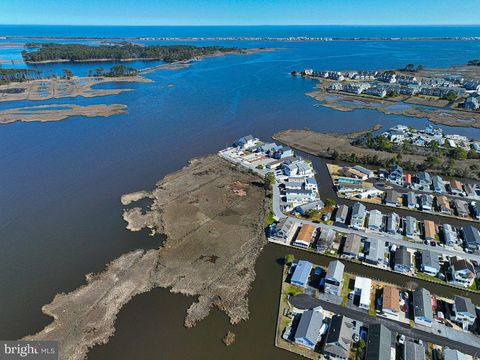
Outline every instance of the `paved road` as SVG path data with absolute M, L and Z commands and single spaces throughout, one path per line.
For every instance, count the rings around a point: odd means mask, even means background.
M 416 328 L 412 328 L 407 324 L 383 318 L 370 316 L 368 313 L 362 311 L 356 310 L 321 300 L 318 300 L 323 308 L 334 313 L 346 316 L 355 320 L 361 321 L 366 325 L 377 323 L 381 323 L 391 330 L 415 339 L 420 339 L 424 341 L 460 350 L 471 355 L 476 355 L 480 354 L 480 346 L 478 347 L 466 342 L 469 340 L 467 336 L 464 342 L 460 342 L 424 331 Z

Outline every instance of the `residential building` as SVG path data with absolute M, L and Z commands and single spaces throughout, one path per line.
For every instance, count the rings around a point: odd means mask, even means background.
M 405 247 L 400 246 L 396 249 L 395 253 L 394 264 L 394 270 L 398 272 L 406 273 L 411 271 L 412 269 L 411 256 L 410 254 Z
M 468 198 L 475 199 L 480 199 L 480 193 L 477 193 L 477 188 L 475 184 L 467 183 L 464 185 L 465 189 L 466 195 Z
M 330 294 L 340 296 L 342 290 L 343 282 L 343 277 L 345 265 L 339 261 L 335 260 L 330 262 L 326 273 L 325 280 L 324 292 Z
M 410 209 L 414 209 L 417 205 L 417 198 L 416 194 L 412 191 L 409 191 L 406 196 L 406 203 L 408 208 Z
M 364 90 L 364 93 L 370 95 L 377 96 L 382 98 L 386 96 L 387 94 L 387 92 L 384 87 L 380 86 L 374 86 Z
M 433 221 L 429 220 L 424 220 L 424 239 L 428 241 L 435 241 L 436 239 L 437 234 L 436 225 Z
M 368 179 L 368 176 L 365 174 L 351 167 L 346 167 L 348 168 L 344 168 L 344 175 L 350 178 L 357 179 L 359 179 L 363 181 Z
M 429 189 L 432 183 L 432 181 L 431 177 L 429 173 L 425 171 L 421 171 L 423 172 L 418 173 L 417 178 L 417 182 L 419 185 L 421 187 L 425 189 Z
M 478 80 L 469 80 L 464 83 L 464 87 L 466 90 L 480 92 L 480 81 Z
M 446 360 L 472 360 L 472 356 L 464 354 L 457 350 L 449 348 L 445 348 L 443 353 L 444 357 L 443 359 Z
M 413 293 L 413 306 L 414 318 L 415 324 L 422 325 L 427 327 L 431 327 L 433 322 L 432 298 L 430 293 L 427 289 L 423 288 L 417 288 Z
M 307 190 L 311 190 L 317 192 L 318 192 L 318 187 L 316 179 L 313 177 L 307 177 L 305 180 L 305 189 Z
M 324 206 L 324 205 L 323 201 L 319 200 L 316 200 L 311 202 L 297 206 L 294 210 L 303 216 L 304 215 L 309 211 L 313 210 L 317 211 L 322 209 Z
M 425 360 L 425 348 L 420 344 L 410 340 L 409 340 L 405 342 L 404 346 L 404 350 L 403 359 L 406 360 Z
M 345 223 L 347 219 L 349 211 L 349 207 L 348 206 L 343 204 L 344 205 L 340 205 L 337 210 L 336 213 L 335 221 L 339 223 Z
M 404 224 L 405 236 L 411 238 L 415 237 L 418 233 L 417 226 L 417 220 L 414 218 L 410 216 L 406 216 Z
M 422 250 L 421 254 L 422 258 L 421 269 L 422 272 L 432 276 L 436 276 L 439 273 L 440 269 L 438 254 L 433 252 L 429 250 Z
M 317 196 L 316 192 L 312 191 L 313 190 L 297 189 L 286 189 L 285 193 L 286 197 L 286 201 L 291 207 L 292 208 L 296 206 L 311 202 L 316 200 Z
M 372 210 L 369 212 L 368 223 L 368 229 L 371 230 L 375 231 L 379 231 L 382 229 L 383 225 L 383 214 L 378 210 Z
M 403 179 L 403 168 L 398 165 L 394 165 L 391 170 L 388 176 L 388 180 L 389 180 L 400 185 L 402 185 Z
M 412 185 L 413 184 L 412 179 L 412 175 L 409 173 L 405 173 L 404 177 L 403 186 L 408 187 Z
M 389 329 L 382 324 L 373 324 L 369 326 L 368 333 L 368 338 L 366 347 L 366 351 L 365 360 L 391 360 L 391 355 L 392 333 Z
M 295 234 L 298 227 L 296 222 L 295 222 L 291 219 L 287 217 L 288 218 L 283 218 L 278 222 L 276 226 L 275 237 L 285 242 L 286 243 L 290 243 L 292 239 Z
M 468 203 L 462 200 L 458 199 L 454 199 L 454 205 L 457 215 L 461 217 L 468 217 L 470 212 L 468 207 Z
M 432 210 L 433 204 L 433 196 L 431 195 L 425 194 L 421 194 L 420 197 L 420 206 L 421 210 L 426 211 L 428 212 Z
M 370 306 L 371 295 L 372 281 L 371 279 L 363 277 L 358 276 L 355 278 L 354 289 L 355 295 L 359 296 L 359 307 L 363 309 L 368 310 Z
M 470 287 L 473 283 L 475 279 L 475 270 L 473 265 L 468 260 L 459 258 L 455 256 L 450 259 L 450 267 L 451 279 L 449 280 L 452 284 L 466 287 Z
M 393 317 L 398 318 L 400 310 L 400 301 L 399 292 L 398 288 L 389 285 L 385 285 L 383 289 L 382 298 L 382 312 Z
M 355 165 L 357 166 L 352 167 L 356 170 L 364 174 L 369 178 L 375 177 L 374 176 L 374 171 L 370 169 L 368 169 L 360 165 Z
M 400 194 L 396 191 L 391 189 L 386 191 L 385 200 L 385 205 L 389 206 L 398 207 L 401 205 L 399 198 L 400 198 Z
M 343 255 L 346 257 L 352 258 L 356 258 L 358 256 L 361 244 L 361 237 L 356 234 L 350 233 L 346 236 L 343 249 Z
M 305 311 L 301 316 L 299 323 L 295 332 L 295 343 L 312 350 L 314 350 L 319 339 L 320 335 L 320 330 L 322 326 L 323 322 L 322 307 L 318 307 L 313 309 Z
M 449 224 L 443 224 L 442 229 L 443 240 L 446 245 L 451 246 L 455 245 L 457 242 L 458 238 L 456 233 Z
M 308 284 L 308 282 L 313 265 L 310 262 L 302 260 L 299 260 L 295 266 L 294 268 L 294 272 L 291 278 L 291 284 L 292 284 L 306 288 Z
M 254 146 L 256 141 L 254 137 L 252 135 L 248 135 L 246 136 L 241 138 L 236 141 L 235 146 L 243 149 L 247 149 Z
M 353 325 L 352 320 L 342 315 L 334 315 L 331 320 L 322 353 L 327 355 L 333 359 L 344 360 L 348 359 L 353 339 Z
M 464 108 L 472 110 L 478 110 L 480 107 L 480 94 L 476 93 L 467 97 L 464 102 L 463 105 Z
M 455 314 L 454 320 L 458 323 L 462 324 L 466 330 L 468 327 L 473 325 L 477 316 L 476 315 L 476 311 L 475 307 L 470 298 L 455 295 L 454 300 L 453 310 Z
M 316 230 L 316 229 L 313 225 L 309 224 L 303 224 L 294 242 L 293 241 L 293 245 L 304 248 L 309 248 L 315 234 Z
M 434 175 L 432 178 L 433 190 L 437 193 L 446 193 L 446 191 L 443 179 L 439 176 L 438 175 Z
M 399 215 L 395 213 L 392 213 L 387 216 L 387 220 L 386 231 L 390 234 L 396 234 L 398 230 L 398 228 L 400 224 L 400 219 Z
M 367 238 L 364 243 L 365 251 L 364 249 L 365 257 L 365 261 L 369 263 L 374 264 L 382 263 L 384 259 L 385 247 L 385 242 L 376 238 Z
M 449 185 L 450 183 L 450 190 L 452 194 L 460 196 L 464 196 L 466 195 L 464 190 L 463 189 L 463 185 L 460 181 L 456 180 L 450 180 Z
M 442 195 L 441 196 L 437 196 L 436 199 L 437 207 L 438 211 L 444 214 L 452 214 L 452 209 L 451 209 L 449 200 L 446 196 Z
M 323 229 L 320 234 L 317 241 L 316 247 L 318 252 L 322 253 L 324 252 L 331 247 L 332 244 L 335 239 L 336 233 L 334 230 L 330 229 Z
M 471 202 L 470 205 L 472 216 L 477 219 L 480 220 L 480 201 L 473 201 L 475 202 Z
M 365 221 L 366 215 L 366 206 L 361 203 L 357 202 L 353 205 L 352 209 L 351 220 L 350 226 L 356 229 L 360 229 L 364 228 Z
M 471 225 L 466 225 L 468 226 L 464 226 L 462 231 L 463 237 L 465 244 L 466 247 L 472 251 L 474 251 L 480 247 L 480 234 L 479 230 L 475 227 Z

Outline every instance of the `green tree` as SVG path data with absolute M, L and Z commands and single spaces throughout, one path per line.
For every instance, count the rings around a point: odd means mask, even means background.
M 294 262 L 295 258 L 293 254 L 287 254 L 285 257 L 285 264 L 290 265 Z
M 71 79 L 73 76 L 73 71 L 67 68 L 65 68 L 63 69 L 64 77 L 67 79 Z
M 335 206 L 336 204 L 336 200 L 331 198 L 327 198 L 325 201 L 325 206 L 330 208 Z
M 275 176 L 273 172 L 268 172 L 265 176 L 265 178 L 264 178 L 266 186 L 269 188 L 275 184 Z

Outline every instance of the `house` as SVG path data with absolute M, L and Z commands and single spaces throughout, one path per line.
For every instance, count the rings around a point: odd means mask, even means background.
M 417 205 L 417 198 L 416 194 L 412 191 L 409 191 L 406 196 L 406 203 L 408 208 L 410 209 L 414 209 Z
M 420 197 L 420 204 L 421 210 L 426 211 L 431 211 L 433 206 L 433 196 L 431 195 L 425 194 L 421 194 Z
M 305 311 L 301 316 L 300 320 L 296 329 L 294 339 L 295 339 L 295 343 L 311 350 L 314 350 L 318 341 L 320 337 L 320 330 L 322 326 L 323 322 L 322 307 L 318 307 L 313 309 Z
M 387 220 L 386 231 L 391 234 L 395 234 L 397 233 L 400 222 L 400 218 L 398 214 L 394 213 L 392 213 L 387 216 Z
M 386 193 L 384 201 L 385 201 L 385 205 L 389 206 L 398 207 L 401 205 L 400 200 L 399 202 L 400 195 L 397 191 L 393 190 L 389 189 L 391 190 L 387 190 Z
M 438 254 L 433 252 L 429 250 L 423 250 L 421 253 L 421 270 L 422 272 L 432 276 L 436 276 L 439 273 L 440 269 Z
M 468 217 L 470 212 L 468 208 L 468 203 L 462 200 L 458 199 L 454 199 L 454 201 L 453 201 L 456 212 L 458 216 L 463 217 Z
M 294 268 L 294 272 L 291 278 L 291 284 L 306 288 L 308 284 L 308 282 L 313 265 L 309 261 L 299 260 L 295 266 Z
M 387 94 L 387 92 L 384 87 L 380 86 L 374 86 L 364 90 L 364 93 L 370 95 L 377 96 L 382 98 L 386 96 Z
M 451 209 L 449 200 L 446 196 L 442 195 L 443 196 L 437 196 L 436 199 L 437 207 L 438 211 L 444 214 L 452 214 L 452 209 Z
M 392 72 L 384 72 L 382 73 L 377 75 L 376 79 L 383 82 L 390 83 L 395 83 L 396 81 L 396 74 Z
M 435 241 L 437 233 L 436 226 L 434 222 L 430 220 L 425 220 L 424 223 L 424 239 L 428 241 Z
M 450 191 L 453 195 L 464 196 L 466 195 L 464 190 L 463 189 L 463 185 L 460 181 L 456 180 L 452 180 L 449 182 L 450 186 Z
M 480 81 L 478 80 L 469 80 L 464 83 L 464 87 L 466 90 L 480 92 Z
M 413 304 L 414 320 L 415 324 L 422 325 L 427 327 L 431 327 L 433 322 L 432 298 L 430 293 L 427 289 L 423 288 L 417 288 L 413 293 Z
M 371 292 L 372 284 L 372 280 L 368 278 L 357 276 L 355 279 L 354 287 L 354 291 L 355 295 L 360 297 L 359 302 L 359 308 L 367 310 L 370 308 Z
M 343 282 L 343 277 L 345 265 L 339 261 L 335 260 L 330 262 L 326 273 L 325 280 L 324 292 L 330 294 L 340 296 L 342 290 Z
M 470 203 L 471 212 L 473 217 L 480 220 L 480 201 L 475 201 Z
M 463 107 L 467 109 L 474 110 L 478 110 L 480 107 L 480 94 L 476 93 L 471 95 L 466 98 L 463 104 Z
M 465 185 L 465 189 L 466 195 L 468 198 L 476 199 L 480 199 L 479 193 L 477 193 L 477 190 L 475 185 L 470 183 L 466 183 Z
M 292 219 L 288 218 L 282 218 L 277 224 L 276 226 L 275 237 L 285 242 L 286 243 L 290 243 L 297 230 L 297 224 Z
M 371 230 L 375 231 L 379 231 L 382 229 L 383 225 L 383 214 L 378 210 L 373 210 L 369 212 L 368 223 L 368 229 Z
M 474 251 L 480 247 L 480 234 L 479 230 L 475 227 L 471 225 L 468 225 L 463 227 L 462 231 L 464 242 L 466 247 L 472 251 Z
M 336 82 L 329 85 L 328 90 L 337 91 L 342 91 L 343 89 L 343 87 L 341 83 L 337 82 Z
M 362 166 L 358 165 L 357 165 L 352 168 L 366 175 L 368 179 L 374 177 L 374 171 L 366 168 Z
M 317 241 L 316 247 L 318 252 L 322 253 L 326 251 L 327 249 L 331 247 L 332 244 L 335 239 L 336 233 L 334 230 L 330 229 L 323 229 L 320 234 Z
M 247 149 L 254 146 L 256 141 L 254 137 L 252 135 L 248 135 L 239 139 L 235 142 L 234 146 L 239 147 L 237 148 Z
M 288 181 L 284 183 L 285 187 L 285 189 L 290 190 L 298 190 L 303 188 L 303 185 L 304 183 L 300 181 L 298 181 L 292 182 Z
M 404 226 L 405 236 L 411 238 L 415 237 L 418 233 L 417 226 L 417 220 L 414 218 L 410 216 L 407 216 L 405 219 Z
M 357 202 L 353 205 L 352 210 L 351 221 L 350 226 L 356 229 L 360 229 L 364 228 L 364 226 L 366 215 L 366 206 L 358 202 Z
M 449 348 L 445 348 L 443 353 L 444 357 L 443 359 L 446 360 L 472 360 L 472 357 L 463 353 L 460 352 L 460 351 Z
M 358 95 L 360 94 L 367 89 L 371 87 L 372 86 L 368 83 L 348 83 L 343 86 L 343 91 L 350 93 L 352 93 Z
M 303 216 L 304 215 L 309 211 L 317 211 L 323 208 L 325 206 L 324 205 L 323 201 L 319 200 L 315 200 L 306 204 L 304 204 L 297 206 L 294 210 Z
M 383 289 L 382 298 L 382 312 L 387 314 L 396 318 L 399 316 L 400 306 L 400 301 L 399 292 L 398 288 L 389 285 L 385 285 Z
M 286 197 L 286 202 L 292 206 L 293 207 L 304 204 L 310 202 L 315 201 L 317 197 L 316 193 L 310 190 L 300 189 L 286 189 L 285 193 Z
M 433 190 L 437 193 L 445 193 L 446 191 L 443 179 L 439 176 L 438 175 L 434 175 L 432 178 Z
M 382 324 L 377 324 L 369 325 L 365 360 L 391 360 L 391 355 L 392 333 L 389 329 Z
M 265 154 L 269 155 L 272 150 L 277 147 L 277 144 L 275 143 L 265 143 L 261 145 L 257 148 L 257 151 L 261 152 Z
M 273 153 L 273 158 L 278 159 L 284 159 L 289 158 L 294 156 L 294 153 L 292 149 L 288 147 L 281 147 Z
M 346 236 L 343 249 L 343 255 L 346 257 L 351 258 L 355 258 L 358 256 L 361 244 L 361 238 L 360 236 L 356 234 L 351 233 Z
M 305 180 L 305 189 L 307 190 L 311 190 L 317 192 L 318 192 L 318 187 L 316 179 L 313 177 L 307 177 Z
M 345 223 L 347 219 L 349 211 L 349 207 L 346 205 L 340 205 L 337 210 L 336 213 L 335 221 L 339 223 Z
M 406 360 L 425 360 L 425 348 L 420 344 L 410 340 L 409 340 L 405 342 L 404 346 L 404 350 L 403 359 Z
M 402 185 L 403 177 L 403 168 L 398 165 L 394 165 L 391 170 L 388 176 L 388 180 L 397 184 Z
M 456 232 L 454 232 L 450 224 L 443 224 L 442 229 L 443 240 L 446 245 L 451 246 L 455 245 L 457 242 L 458 238 Z
M 412 179 L 412 175 L 409 173 L 405 173 L 404 177 L 403 186 L 408 187 L 412 185 L 413 184 Z
M 341 315 L 334 315 L 331 320 L 322 353 L 333 359 L 344 360 L 348 359 L 353 339 L 353 320 Z
M 300 230 L 294 242 L 293 241 L 293 245 L 304 248 L 309 248 L 316 231 L 316 229 L 313 225 L 309 224 L 304 224 L 300 229 Z
M 412 269 L 411 256 L 410 254 L 405 247 L 400 246 L 396 249 L 395 253 L 394 262 L 394 270 L 398 272 L 406 273 L 411 271 Z
M 477 316 L 476 315 L 476 311 L 475 307 L 470 298 L 463 297 L 461 296 L 455 295 L 454 300 L 453 310 L 455 314 L 454 320 L 458 323 L 463 325 L 466 330 L 468 327 L 473 325 Z
M 347 167 L 344 171 L 345 176 L 350 177 L 348 178 L 358 179 L 363 181 L 368 179 L 368 176 L 365 174 L 351 167 Z
M 469 261 L 465 259 L 461 259 L 455 256 L 450 259 L 450 267 L 451 279 L 449 280 L 452 284 L 466 287 L 470 287 L 473 283 L 475 279 L 475 270 L 473 265 Z
M 421 171 L 423 172 L 418 173 L 417 178 L 417 182 L 420 187 L 425 189 L 429 189 L 432 183 L 432 181 L 431 177 L 429 173 L 425 171 Z
M 376 238 L 368 238 L 365 242 L 365 251 L 364 249 L 365 257 L 365 261 L 372 264 L 377 264 L 383 262 L 384 258 L 385 248 L 385 242 Z

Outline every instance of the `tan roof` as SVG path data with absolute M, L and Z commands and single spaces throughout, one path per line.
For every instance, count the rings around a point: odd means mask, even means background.
M 296 239 L 298 241 L 310 242 L 312 239 L 313 234 L 315 230 L 315 228 L 313 225 L 309 224 L 304 224 L 301 228 Z
M 428 237 L 434 238 L 437 233 L 436 231 L 436 227 L 434 222 L 429 220 L 425 220 L 424 222 L 425 232 L 425 236 Z
M 400 310 L 399 307 L 400 303 L 399 298 L 399 290 L 396 288 L 392 286 L 385 286 L 383 289 L 383 303 L 382 308 L 391 310 L 397 312 Z
M 456 180 L 451 180 L 450 182 L 451 188 L 457 189 L 459 190 L 463 190 L 462 187 L 462 183 L 460 181 Z
M 438 196 L 437 199 L 438 204 L 443 208 L 450 209 L 450 206 L 449 201 L 447 197 L 442 195 L 443 196 Z

